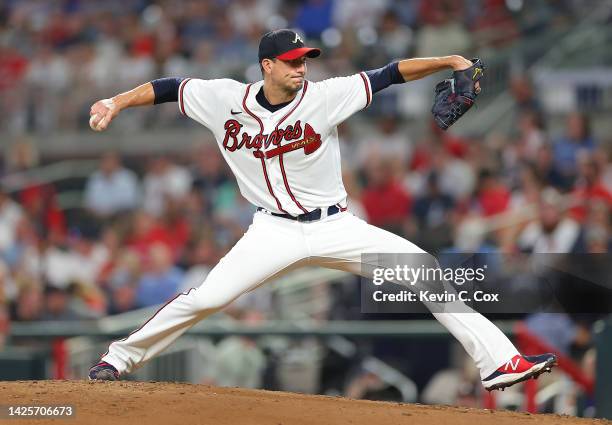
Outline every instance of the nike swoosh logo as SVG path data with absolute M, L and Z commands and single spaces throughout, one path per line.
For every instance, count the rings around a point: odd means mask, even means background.
M 243 112 L 241 111 L 237 111 L 231 110 L 231 114 L 234 115 L 240 114 Z

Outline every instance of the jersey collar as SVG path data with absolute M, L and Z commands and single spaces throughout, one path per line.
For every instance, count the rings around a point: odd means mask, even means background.
M 270 116 L 268 115 L 284 112 L 286 113 L 298 104 L 303 96 L 304 90 L 308 86 L 308 81 L 305 80 L 302 89 L 299 90 L 295 98 L 279 109 L 273 112 L 269 110 L 258 102 L 257 98 L 257 94 L 263 87 L 263 80 L 253 83 L 250 88 L 248 96 L 246 100 L 247 105 L 250 110 L 259 117 Z

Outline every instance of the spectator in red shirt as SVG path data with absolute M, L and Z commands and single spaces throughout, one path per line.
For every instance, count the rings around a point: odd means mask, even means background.
M 16 49 L 6 45 L 4 46 L 0 46 L 0 77 L 0 92 L 14 88 L 24 77 L 28 68 L 28 59 L 20 54 Z
M 19 195 L 20 203 L 38 231 L 39 236 L 61 237 L 66 234 L 66 222 L 64 214 L 58 204 L 56 191 L 54 186 L 50 184 L 33 184 L 21 191 Z
M 410 196 L 405 190 L 398 180 L 394 177 L 391 170 L 386 161 L 382 160 L 373 160 L 366 166 L 367 184 L 362 196 L 362 202 L 367 214 L 369 223 L 381 227 L 391 230 L 393 229 L 398 230 L 411 208 L 412 201 Z
M 477 200 L 482 216 L 491 216 L 505 211 L 509 206 L 511 195 L 507 187 L 499 181 L 498 177 L 491 170 L 484 170 L 480 172 L 477 194 Z
M 601 179 L 601 171 L 594 160 L 591 154 L 583 151 L 578 157 L 578 174 L 574 190 L 572 191 L 573 200 L 576 204 L 571 210 L 571 216 L 579 222 L 583 222 L 586 217 L 589 204 L 595 201 L 601 201 L 608 205 L 608 207 L 612 207 L 612 195 L 605 186 Z
M 431 165 L 433 157 L 440 148 L 445 150 L 452 157 L 463 159 L 467 157 L 469 146 L 469 141 L 451 133 L 445 132 L 439 128 L 433 119 L 429 123 L 430 130 L 428 136 L 418 142 L 414 150 L 409 166 L 410 170 L 421 171 L 428 169 Z
M 23 56 L 15 49 L 9 46 L 4 46 L 0 45 L 0 113 L 3 118 L 0 128 L 7 130 L 10 126 L 12 130 L 23 130 L 24 122 L 22 114 L 26 103 L 24 86 L 21 84 L 27 72 L 29 63 L 27 58 Z
M 144 211 L 138 211 L 133 220 L 132 231 L 126 242 L 127 247 L 138 253 L 144 264 L 147 264 L 150 248 L 155 244 L 162 244 L 172 249 L 173 258 L 177 258 L 177 252 L 175 251 L 174 240 L 171 231 L 152 215 Z
M 175 258 L 180 258 L 184 253 L 186 246 L 189 241 L 192 234 L 192 228 L 186 214 L 186 203 L 181 200 L 172 199 L 168 199 L 165 205 L 164 215 L 161 218 L 162 225 L 167 229 L 172 229 L 170 236 L 170 248 L 175 254 Z

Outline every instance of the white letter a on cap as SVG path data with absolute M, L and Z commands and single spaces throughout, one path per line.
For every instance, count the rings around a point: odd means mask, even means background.
M 297 43 L 298 40 L 303 43 L 303 41 L 301 37 L 296 32 L 295 37 L 295 39 L 291 42 L 293 43 Z

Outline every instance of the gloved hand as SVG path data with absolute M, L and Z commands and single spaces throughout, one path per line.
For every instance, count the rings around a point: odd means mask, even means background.
M 438 126 L 444 130 L 448 129 L 452 125 L 466 113 L 473 105 L 477 96 L 480 92 L 479 80 L 482 78 L 485 67 L 480 58 L 471 59 L 473 65 L 466 69 L 453 72 L 453 78 L 444 80 L 436 85 L 435 90 L 434 102 L 431 111 Z

